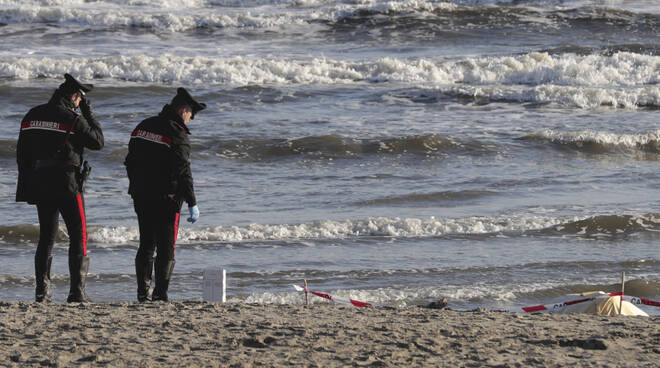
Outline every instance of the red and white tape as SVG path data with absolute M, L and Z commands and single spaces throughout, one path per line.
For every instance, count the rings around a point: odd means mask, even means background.
M 526 313 L 537 312 L 554 312 L 566 306 L 577 304 L 594 300 L 600 298 L 604 298 L 616 296 L 621 296 L 622 292 L 614 292 L 616 293 L 604 294 L 591 294 L 579 299 L 565 301 L 552 304 L 531 306 L 506 310 L 508 312 L 522 312 Z M 298 291 L 304 291 L 331 301 L 340 303 L 349 304 L 359 307 L 379 306 L 371 303 L 363 302 L 352 299 L 333 296 L 325 293 L 309 290 L 308 288 L 294 284 L 293 287 Z M 623 295 L 623 300 L 636 305 L 644 305 L 660 307 L 660 302 L 638 297 Z
M 367 307 L 374 306 L 373 304 L 359 301 L 348 298 L 334 297 L 324 293 L 312 291 L 305 287 L 296 285 L 294 283 L 293 287 L 298 291 L 304 291 L 312 294 L 329 300 L 335 302 L 347 304 L 351 304 L 357 307 Z
M 595 294 L 587 296 L 584 298 L 566 301 L 552 304 L 523 307 L 519 309 L 515 308 L 508 311 L 515 312 L 523 312 L 527 313 L 536 312 L 552 312 L 564 307 L 589 301 L 599 298 L 606 298 L 616 296 L 621 296 L 622 292 L 614 292 L 616 293 L 604 294 Z M 623 300 L 638 305 L 646 305 L 660 307 L 660 302 L 642 298 L 623 295 Z

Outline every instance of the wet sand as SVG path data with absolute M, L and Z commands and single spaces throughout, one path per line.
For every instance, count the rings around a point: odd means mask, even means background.
M 642 317 L 604 317 L 588 315 L 516 314 L 482 311 L 462 312 L 414 307 L 402 309 L 359 308 L 329 304 L 314 304 L 308 308 L 298 305 L 215 304 L 198 301 L 177 301 L 168 303 L 129 303 L 51 304 L 45 305 L 23 302 L 0 302 L 0 366 L 106 366 L 110 367 L 203 366 L 233 367 L 270 366 L 340 367 L 349 366 L 436 366 L 497 367 L 520 366 L 557 367 L 569 366 L 628 367 L 656 367 L 660 358 L 660 316 Z

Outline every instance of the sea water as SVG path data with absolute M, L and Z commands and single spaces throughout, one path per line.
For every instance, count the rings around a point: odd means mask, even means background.
M 158 113 L 182 85 L 207 106 L 191 123 L 192 169 L 201 216 L 195 224 L 182 221 L 176 246 L 176 265 L 169 295 L 174 299 L 201 298 L 205 268 L 227 269 L 229 302 L 268 303 L 303 303 L 305 298 L 290 286 L 307 280 L 311 290 L 383 305 L 410 306 L 446 298 L 453 309 L 508 308 L 539 304 L 566 294 L 592 290 L 619 291 L 622 271 L 627 274 L 626 294 L 660 300 L 660 55 L 660 5 L 655 0 L 455 0 L 451 1 L 311 0 L 0 0 L 0 259 L 0 301 L 34 300 L 34 255 L 38 234 L 36 208 L 14 200 L 16 180 L 15 150 L 21 119 L 30 108 L 46 102 L 67 72 L 97 87 L 89 95 L 107 140 L 103 151 L 85 153 L 93 168 L 85 195 L 91 264 L 87 292 L 94 301 L 135 300 L 134 262 L 139 236 L 123 162 L 131 131 L 140 121 Z M 53 261 L 54 300 L 64 301 L 68 290 L 67 237 L 62 220 Z

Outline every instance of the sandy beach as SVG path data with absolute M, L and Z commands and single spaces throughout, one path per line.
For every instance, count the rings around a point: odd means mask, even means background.
M 0 302 L 0 366 L 109 366 L 113 367 L 188 366 L 308 366 L 313 367 L 356 366 L 457 366 L 480 367 L 543 366 L 656 367 L 660 354 L 660 316 L 644 317 L 604 317 L 588 315 L 516 314 L 498 312 L 437 310 L 415 307 L 402 309 L 356 308 L 330 304 L 285 305 L 216 304 L 197 301 L 177 301 L 168 303 L 137 304 L 132 302 L 46 305 L 23 302 Z

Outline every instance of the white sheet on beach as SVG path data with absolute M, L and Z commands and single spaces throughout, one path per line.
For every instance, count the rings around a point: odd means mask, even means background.
M 587 296 L 593 297 L 597 294 L 595 298 L 585 302 L 562 306 L 554 312 L 561 313 L 567 314 L 574 313 L 583 313 L 610 316 L 617 315 L 646 316 L 649 315 L 633 304 L 625 300 L 621 303 L 621 296 L 611 296 L 608 294 L 601 291 L 596 292 L 577 294 L 573 294 L 574 297 Z

